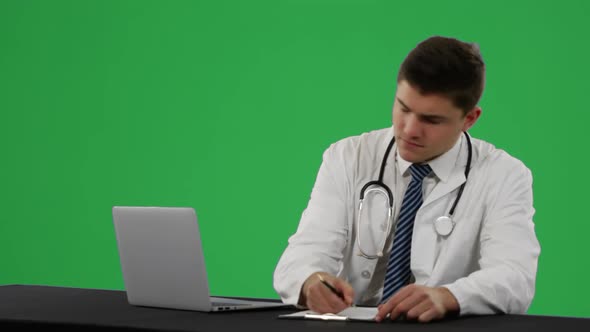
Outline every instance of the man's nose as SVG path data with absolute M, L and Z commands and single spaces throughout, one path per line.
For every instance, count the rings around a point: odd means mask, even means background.
M 420 136 L 421 126 L 421 125 L 419 121 L 416 116 L 410 114 L 406 119 L 404 129 L 404 131 L 407 137 L 415 137 Z

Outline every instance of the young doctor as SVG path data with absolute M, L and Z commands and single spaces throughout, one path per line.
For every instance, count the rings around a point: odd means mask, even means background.
M 307 207 L 302 215 L 299 226 L 279 261 L 274 274 L 274 287 L 284 302 L 309 308 L 320 313 L 338 312 L 353 304 L 379 306 L 376 321 L 401 317 L 425 322 L 457 314 L 525 313 L 534 297 L 537 266 L 540 247 L 534 231 L 533 216 L 532 174 L 523 163 L 489 143 L 470 137 L 467 133 L 483 113 L 478 103 L 484 88 L 485 66 L 477 46 L 453 38 L 430 37 L 411 51 L 400 67 L 393 109 L 393 127 L 369 132 L 334 143 L 326 151 Z

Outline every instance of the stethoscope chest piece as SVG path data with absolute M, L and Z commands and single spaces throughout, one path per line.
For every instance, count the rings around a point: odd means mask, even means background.
M 434 227 L 437 233 L 438 234 L 442 236 L 448 236 L 452 232 L 455 225 L 455 224 L 451 218 L 452 217 L 446 216 L 441 216 L 436 219 L 434 223 Z

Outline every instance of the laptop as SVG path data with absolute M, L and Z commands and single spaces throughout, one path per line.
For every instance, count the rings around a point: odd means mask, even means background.
M 130 206 L 113 206 L 112 211 L 121 266 L 128 301 L 131 305 L 210 312 L 282 307 L 290 306 L 279 302 L 235 299 L 210 297 L 209 288 L 199 229 L 195 209 L 188 207 L 152 207 Z

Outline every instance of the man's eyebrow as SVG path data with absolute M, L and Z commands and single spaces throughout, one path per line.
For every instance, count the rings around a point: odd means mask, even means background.
M 439 115 L 433 115 L 423 114 L 419 114 L 419 118 L 420 117 L 424 119 L 435 120 L 445 120 L 446 118 L 446 117 Z M 410 111 L 413 111 L 398 97 L 396 97 L 396 98 L 404 108 Z
M 398 96 L 397 99 L 403 107 L 411 111 L 412 111 Z
M 421 118 L 427 120 L 441 121 L 446 120 L 446 117 L 438 115 L 417 115 Z

